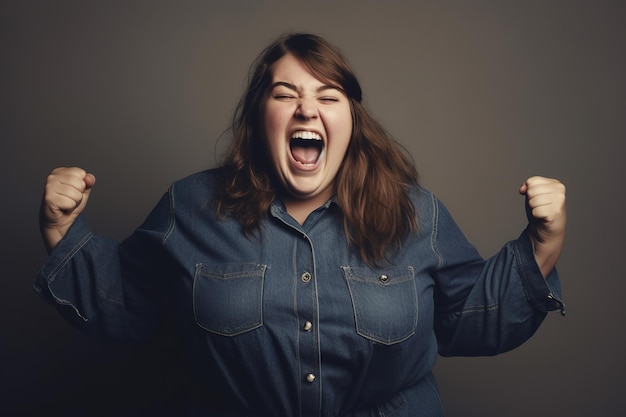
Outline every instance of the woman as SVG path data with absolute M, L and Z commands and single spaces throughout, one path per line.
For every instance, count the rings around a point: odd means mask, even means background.
M 167 316 L 174 320 L 206 385 L 202 390 L 220 400 L 206 405 L 206 415 L 261 416 L 439 416 L 444 414 L 431 371 L 437 355 L 492 355 L 517 347 L 535 332 L 548 310 L 563 309 L 555 267 L 565 234 L 565 189 L 559 181 L 540 177 L 526 179 L 519 191 L 526 196 L 530 226 L 493 257 L 484 261 L 467 241 L 437 197 L 419 186 L 413 164 L 362 106 L 360 85 L 343 57 L 332 45 L 314 35 L 298 34 L 280 37 L 258 57 L 233 122 L 233 144 L 223 167 L 196 174 L 174 183 L 140 228 L 121 244 L 91 233 L 81 215 L 96 178 L 79 168 L 59 168 L 48 177 L 40 225 L 50 256 L 39 275 L 34 288 L 83 331 L 126 339 L 147 339 Z

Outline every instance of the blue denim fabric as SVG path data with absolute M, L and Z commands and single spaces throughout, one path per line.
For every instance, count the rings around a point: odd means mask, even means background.
M 41 269 L 33 288 L 58 307 L 64 316 L 86 332 L 122 339 L 146 339 L 166 316 L 174 317 L 197 368 L 206 378 L 207 387 L 220 390 L 228 399 L 225 411 L 207 410 L 205 415 L 262 416 L 335 416 L 340 417 L 391 416 L 440 416 L 444 414 L 431 370 L 438 355 L 492 355 L 512 349 L 531 337 L 549 310 L 562 308 L 557 271 L 544 280 L 534 260 L 532 244 L 526 231 L 491 258 L 484 261 L 467 241 L 439 199 L 424 189 L 412 189 L 412 197 L 419 217 L 420 231 L 410 236 L 386 267 L 368 267 L 346 243 L 340 211 L 332 200 L 311 214 L 302 226 L 289 216 L 280 201 L 274 201 L 258 235 L 245 237 L 234 219 L 217 219 L 211 199 L 216 182 L 221 180 L 219 169 L 199 173 L 174 184 L 136 232 L 121 244 L 91 233 L 81 216 Z

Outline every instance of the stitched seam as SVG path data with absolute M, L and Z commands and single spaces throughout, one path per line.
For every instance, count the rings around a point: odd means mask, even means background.
M 175 218 L 174 214 L 175 210 L 174 191 L 174 185 L 171 185 L 169 192 L 169 225 L 162 239 L 162 242 L 164 245 L 172 233 L 175 227 Z
M 431 198 L 433 206 L 433 224 L 431 236 L 431 248 L 438 260 L 438 268 L 442 268 L 444 264 L 444 260 L 437 246 L 438 224 L 439 208 L 438 204 L 437 199 L 432 193 Z
M 49 284 L 53 283 L 61 269 L 63 269 L 67 264 L 87 243 L 94 236 L 93 232 L 89 232 L 84 238 L 79 241 L 79 243 L 72 248 L 72 249 L 62 260 L 51 272 L 49 275 L 49 281 L 48 279 Z

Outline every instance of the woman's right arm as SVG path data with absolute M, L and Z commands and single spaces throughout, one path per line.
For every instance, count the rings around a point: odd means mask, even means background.
M 163 298 L 165 278 L 171 275 L 171 262 L 164 245 L 164 236 L 170 224 L 171 217 L 169 195 L 165 196 L 153 211 L 144 224 L 122 243 L 93 233 L 82 215 L 95 180 L 94 176 L 79 168 L 57 168 L 49 175 L 41 207 L 40 224 L 42 235 L 49 252 L 48 258 L 39 272 L 33 288 L 41 296 L 56 307 L 64 318 L 87 334 L 103 337 L 124 340 L 143 340 L 151 336 L 166 314 Z

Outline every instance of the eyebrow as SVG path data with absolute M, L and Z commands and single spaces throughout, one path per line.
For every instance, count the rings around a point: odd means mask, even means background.
M 270 87 L 270 91 L 279 86 L 283 86 L 290 89 L 294 91 L 298 91 L 298 88 L 293 84 L 286 82 L 282 81 L 278 81 L 273 83 Z M 337 90 L 343 93 L 343 89 L 337 86 L 330 85 L 328 84 L 324 84 L 317 88 L 315 92 L 320 92 L 328 90 Z

